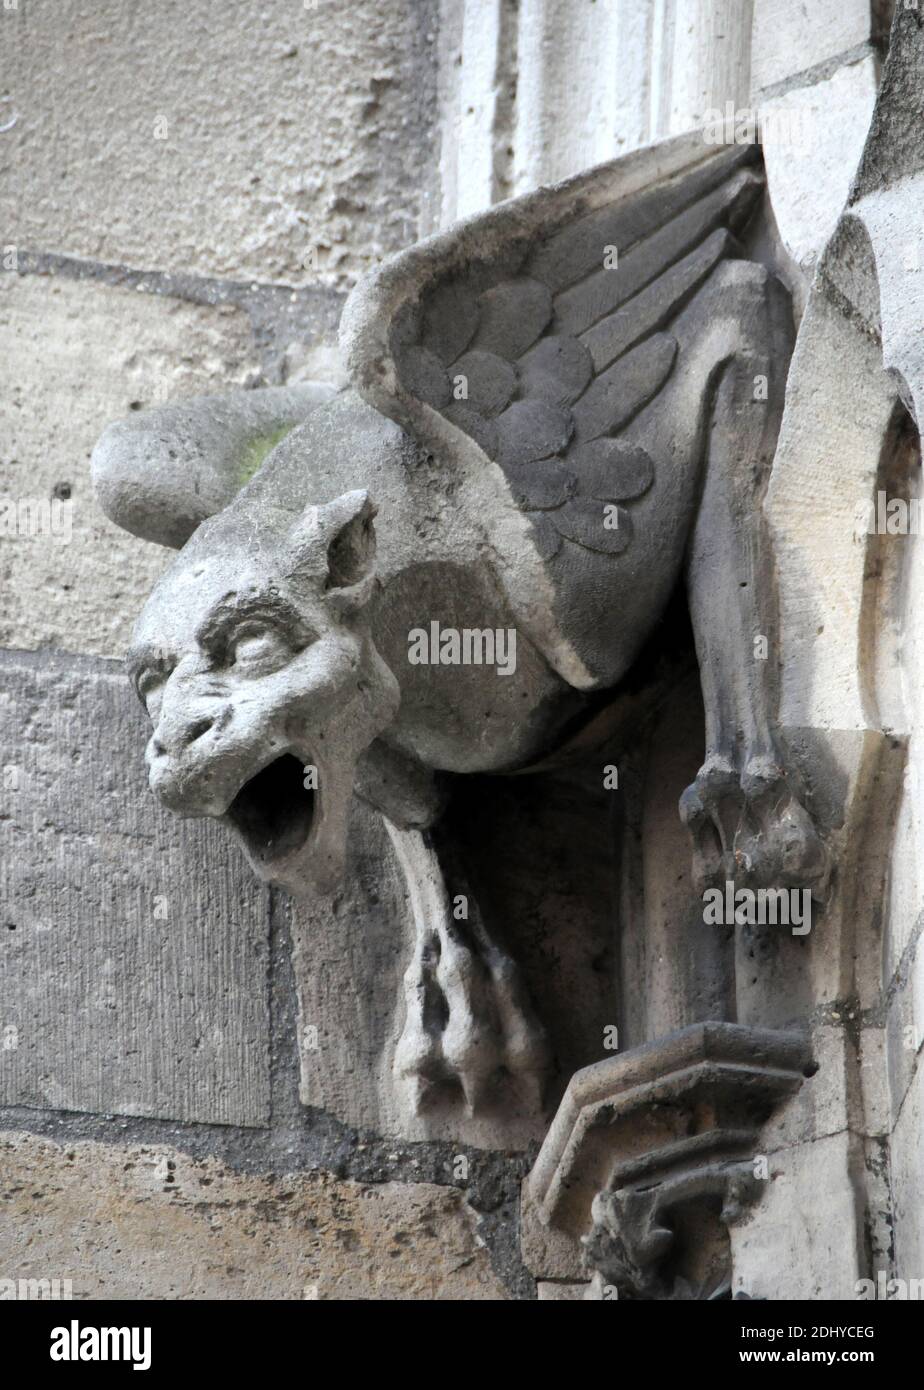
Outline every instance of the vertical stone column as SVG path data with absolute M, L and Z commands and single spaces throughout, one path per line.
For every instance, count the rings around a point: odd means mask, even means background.
M 442 224 L 504 198 L 568 177 L 592 165 L 701 124 L 705 111 L 746 103 L 750 87 L 751 0 L 653 0 L 645 5 L 626 0 L 577 5 L 568 0 L 522 0 L 517 9 L 507 0 L 443 0 L 441 66 L 443 97 Z
M 918 493 L 922 288 L 919 271 L 922 165 L 916 109 L 924 73 L 924 37 L 918 12 L 898 10 L 883 84 L 854 185 L 816 273 L 789 376 L 786 411 L 766 509 L 779 556 L 781 713 L 790 746 L 799 749 L 816 809 L 827 822 L 838 868 L 831 895 L 802 946 L 784 941 L 750 973 L 739 971 L 738 1018 L 777 1027 L 792 1010 L 810 1018 L 818 1075 L 764 1135 L 771 1184 L 751 1223 L 735 1234 L 737 1275 L 752 1296 L 857 1298 L 861 1279 L 917 1278 L 922 1239 L 915 1198 L 920 1176 L 920 992 L 916 987 L 920 919 L 917 907 L 919 811 L 917 658 L 912 593 L 920 565 L 907 505 Z M 883 528 L 879 494 L 904 506 L 905 526 Z M 741 941 L 739 962 L 754 959 L 761 942 Z

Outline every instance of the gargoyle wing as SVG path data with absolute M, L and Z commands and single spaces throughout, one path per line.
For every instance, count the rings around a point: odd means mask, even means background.
M 531 518 L 541 554 L 550 559 L 566 540 L 603 553 L 619 553 L 631 542 L 631 518 L 621 507 L 612 530 L 601 524 L 605 505 L 630 503 L 653 483 L 653 463 L 645 450 L 620 440 L 620 434 L 638 412 L 655 397 L 673 369 L 678 348 L 670 323 L 725 257 L 741 253 L 734 234 L 747 222 L 763 185 L 752 146 L 715 152 L 695 133 L 631 155 L 560 184 L 498 206 L 392 258 L 358 285 L 344 311 L 340 337 L 353 382 L 368 401 L 433 450 L 476 446 L 503 470 L 516 503 Z

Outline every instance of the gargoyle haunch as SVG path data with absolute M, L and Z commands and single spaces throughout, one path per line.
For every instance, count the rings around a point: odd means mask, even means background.
M 355 791 L 384 816 L 410 883 L 419 944 L 407 977 L 407 1016 L 397 1068 L 423 1093 L 434 1078 L 457 1077 L 474 1109 L 497 1068 L 541 1078 L 544 1041 L 511 962 L 482 927 L 451 921 L 430 833 L 443 811 L 442 774 L 519 771 L 552 752 L 601 692 L 618 688 L 683 578 L 692 619 L 706 713 L 706 761 L 680 805 L 692 833 L 697 880 L 821 887 L 826 859 L 774 729 L 773 661 L 755 659 L 755 636 L 773 634 L 772 567 L 760 507 L 777 434 L 793 334 L 791 307 L 782 283 L 747 249 L 763 183 L 754 149 L 715 152 L 694 135 L 667 142 L 489 211 L 386 261 L 357 287 L 344 309 L 341 336 L 351 389 L 273 388 L 170 405 L 109 427 L 94 453 L 95 484 L 106 513 L 134 534 L 182 548 L 140 615 L 129 661 L 154 727 L 147 753 L 152 788 L 173 811 L 227 819 L 260 876 L 289 888 L 334 888 L 343 869 L 349 804 Z M 516 667 L 501 679 L 490 665 L 409 662 L 408 634 L 437 620 L 444 629 L 516 629 Z

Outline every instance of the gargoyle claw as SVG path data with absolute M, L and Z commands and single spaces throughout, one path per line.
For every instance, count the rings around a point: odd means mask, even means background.
M 823 898 L 828 874 L 827 853 L 809 815 L 793 791 L 781 759 L 761 754 L 749 759 L 740 773 L 728 758 L 711 758 L 701 769 L 694 783 L 686 789 L 680 800 L 680 814 L 693 839 L 694 880 L 698 892 L 729 879 L 744 887 L 809 887 L 817 898 Z
M 499 1083 L 515 1082 L 518 1107 L 531 1114 L 540 1112 L 549 1053 L 544 1032 L 537 1020 L 516 964 L 490 935 L 474 908 L 471 921 L 455 921 L 437 858 L 418 831 L 400 830 L 387 822 L 390 836 L 413 890 L 411 895 L 416 931 L 415 948 L 404 978 L 405 1017 L 393 1060 L 394 1074 L 402 1081 L 412 1113 L 421 1114 L 448 1086 L 460 1094 L 469 1118 L 481 1114 L 500 1094 Z

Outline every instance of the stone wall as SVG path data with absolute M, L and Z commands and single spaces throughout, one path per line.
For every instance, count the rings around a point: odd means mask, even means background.
M 122 533 L 101 513 L 90 488 L 89 453 L 108 421 L 178 397 L 226 389 L 343 378 L 335 334 L 346 290 L 382 257 L 467 214 L 697 124 L 727 104 L 808 116 L 813 139 L 797 160 L 768 145 L 770 260 L 791 291 L 802 325 L 769 509 L 790 579 L 781 586 L 785 729 L 810 770 L 823 764 L 848 813 L 833 829 L 870 842 L 861 891 L 835 899 L 828 941 L 858 944 L 854 959 L 785 954 L 736 999 L 738 1021 L 777 1028 L 809 1014 L 818 1075 L 763 1136 L 774 1179 L 761 1209 L 735 1236 L 737 1287 L 759 1298 L 848 1297 L 864 1270 L 921 1277 L 924 971 L 916 864 L 921 822 L 919 652 L 912 630 L 918 552 L 878 568 L 844 538 L 820 550 L 804 508 L 805 458 L 851 459 L 849 497 L 839 468 L 819 466 L 812 483 L 839 525 L 876 476 L 885 439 L 917 491 L 918 455 L 896 424 L 877 353 L 809 289 L 849 193 L 877 96 L 889 8 L 851 0 L 807 7 L 795 0 L 618 0 L 595 5 L 566 0 L 285 0 L 229 6 L 221 0 L 21 0 L 0 7 L 0 500 L 14 503 L 17 526 L 0 541 L 0 1278 L 71 1278 L 75 1297 L 511 1299 L 537 1296 L 519 1247 L 519 1194 L 537 1135 L 501 1145 L 489 1126 L 438 1136 L 405 1124 L 381 1086 L 399 1029 L 392 1012 L 409 939 L 405 898 L 382 830 L 360 806 L 352 825 L 349 891 L 333 902 L 298 901 L 260 885 L 218 828 L 169 818 L 145 792 L 143 718 L 121 668 L 133 621 L 171 552 Z M 676 912 L 689 887 L 685 868 L 640 909 L 651 952 L 643 989 L 608 990 L 598 963 L 620 953 L 612 929 L 617 895 L 591 837 L 563 890 L 509 857 L 487 890 L 527 904 L 520 944 L 538 983 L 558 969 L 580 1007 L 550 1004 L 561 1091 L 572 1071 L 604 1057 L 604 1029 L 622 1007 L 632 1045 L 685 1024 Z M 639 873 L 685 850 L 675 797 L 697 763 L 698 697 L 683 703 L 654 737 Z M 502 839 L 510 823 L 542 856 L 555 837 L 508 792 L 494 799 L 481 833 Z M 571 826 L 567 789 L 548 784 L 545 816 Z M 831 369 L 824 429 L 815 415 L 814 372 Z M 828 633 L 804 599 L 806 588 L 832 618 Z

